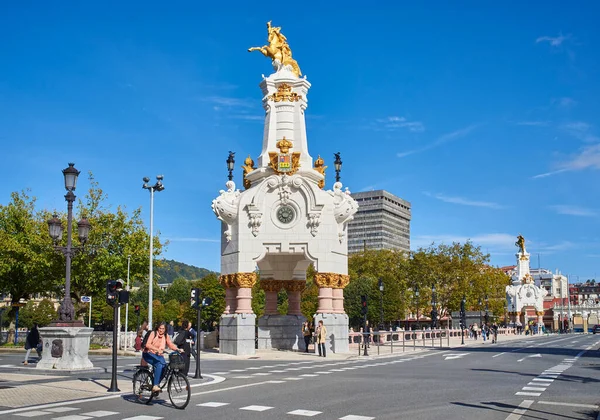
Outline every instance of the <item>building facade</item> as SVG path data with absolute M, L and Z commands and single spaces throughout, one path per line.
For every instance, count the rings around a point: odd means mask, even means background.
M 407 201 L 400 198 L 384 190 L 376 190 L 351 194 L 359 206 L 358 211 L 348 226 L 348 254 L 360 253 L 365 249 L 377 250 L 384 249 L 392 249 L 410 252 L 410 236 L 411 204 Z

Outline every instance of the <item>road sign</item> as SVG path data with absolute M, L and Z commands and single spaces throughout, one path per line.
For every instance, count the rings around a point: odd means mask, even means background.
M 81 296 L 81 302 L 85 303 L 89 303 L 91 301 L 91 297 L 89 296 Z

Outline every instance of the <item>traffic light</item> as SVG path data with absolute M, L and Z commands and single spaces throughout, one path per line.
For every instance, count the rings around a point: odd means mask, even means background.
M 195 309 L 200 309 L 201 305 L 200 295 L 201 293 L 201 289 L 197 288 L 192 288 L 191 291 L 191 298 L 190 303 L 192 308 Z
M 367 315 L 368 311 L 367 300 L 367 296 L 365 295 L 361 295 L 361 314 L 363 315 Z
M 212 303 L 212 298 L 208 297 L 204 297 L 206 298 L 202 299 L 202 306 L 205 307 L 210 306 Z
M 140 314 L 140 305 L 135 305 L 134 310 L 135 314 L 138 315 Z
M 123 282 L 120 278 L 116 280 L 111 280 L 107 281 L 106 286 L 106 301 L 109 305 L 113 306 L 117 306 L 123 303 L 129 303 L 129 291 L 122 290 L 123 288 Z
M 117 288 L 118 286 L 117 282 L 113 280 L 109 280 L 106 284 L 106 301 L 109 305 L 113 306 L 117 304 L 118 302 L 118 292 Z

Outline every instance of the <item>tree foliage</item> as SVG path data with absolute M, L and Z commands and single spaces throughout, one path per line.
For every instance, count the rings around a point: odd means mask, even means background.
M 47 325 L 55 319 L 56 319 L 57 315 L 54 305 L 49 299 L 44 299 L 39 302 L 30 301 L 23 307 L 19 310 L 19 325 L 31 329 L 35 323 L 40 327 L 43 327 Z

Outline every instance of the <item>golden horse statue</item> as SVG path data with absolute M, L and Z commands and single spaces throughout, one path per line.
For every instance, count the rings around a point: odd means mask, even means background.
M 517 242 L 515 242 L 515 244 L 520 250 L 524 255 L 525 253 L 525 239 L 520 233 L 517 238 Z
M 301 72 L 298 63 L 292 57 L 292 52 L 287 42 L 287 38 L 281 32 L 281 27 L 275 27 L 271 26 L 271 21 L 267 22 L 268 36 L 268 40 L 269 44 L 261 47 L 252 47 L 248 49 L 249 52 L 256 51 L 260 51 L 263 55 L 272 59 L 274 63 L 278 62 L 282 65 L 289 65 L 292 67 L 292 71 L 297 77 L 301 76 Z

